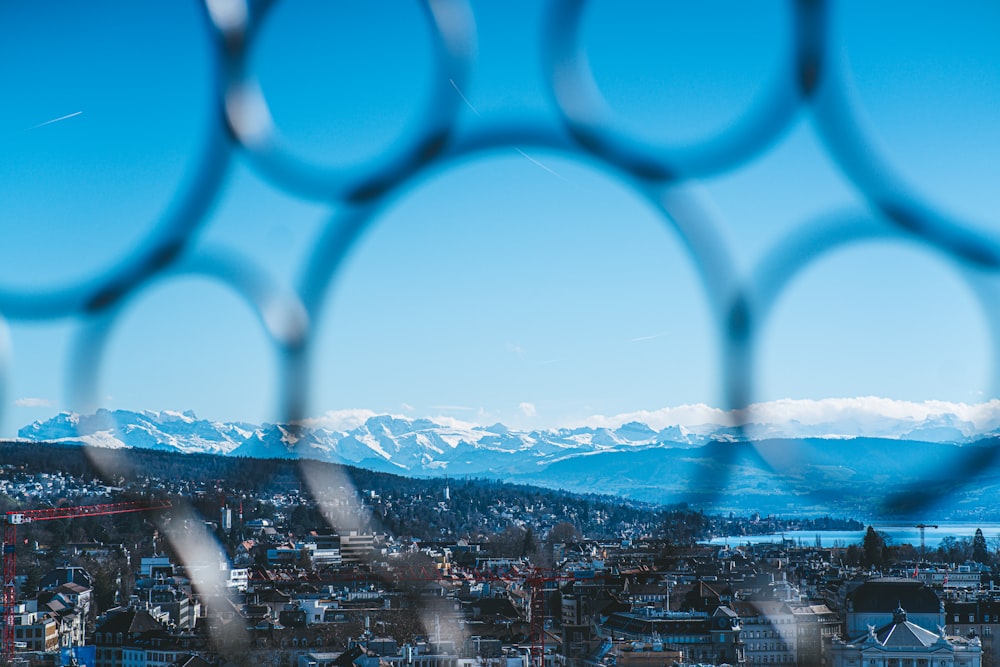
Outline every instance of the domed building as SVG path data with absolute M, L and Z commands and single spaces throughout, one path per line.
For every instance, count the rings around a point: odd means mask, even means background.
M 908 620 L 906 611 L 901 607 L 894 609 L 892 621 L 881 627 L 869 626 L 867 632 L 849 641 L 834 639 L 831 649 L 833 667 L 981 667 L 982 649 L 978 638 L 946 637 L 940 625 L 936 634 Z
M 919 580 L 890 577 L 867 580 L 848 595 L 846 601 L 846 610 L 845 637 L 854 637 L 866 634 L 870 626 L 881 627 L 893 622 L 895 610 L 901 608 L 906 609 L 909 622 L 933 633 L 940 627 L 945 625 L 944 607 L 936 592 Z

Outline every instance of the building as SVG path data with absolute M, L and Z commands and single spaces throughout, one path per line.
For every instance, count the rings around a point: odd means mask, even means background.
M 162 631 L 153 631 L 136 637 L 126 643 L 122 648 L 122 667 L 171 667 L 192 658 L 192 646 L 196 646 L 198 651 L 205 654 L 209 653 L 204 641 L 189 636 L 181 638 L 172 636 Z
M 670 612 L 650 607 L 639 609 L 633 612 L 613 612 L 599 628 L 600 637 L 630 640 L 652 644 L 661 644 L 664 649 L 681 652 L 687 662 L 700 662 L 745 664 L 744 645 L 741 635 L 742 630 L 738 615 L 730 608 L 723 606 L 717 608 L 711 615 L 706 612 Z
M 864 633 L 849 641 L 834 640 L 831 647 L 832 667 L 981 667 L 981 647 L 978 638 L 965 639 L 945 636 L 944 632 L 935 633 L 909 621 L 903 608 L 897 608 L 890 623 L 878 628 L 872 626 Z
M 249 568 L 233 568 L 229 570 L 229 577 L 226 583 L 227 587 L 236 589 L 240 592 L 245 593 L 249 585 Z
M 146 591 L 145 601 L 158 607 L 169 615 L 170 623 L 177 628 L 184 630 L 193 630 L 200 614 L 200 603 L 193 598 L 188 592 L 177 587 L 164 585 L 156 585 Z
M 968 565 L 961 565 L 956 568 L 938 567 L 930 567 L 916 572 L 917 578 L 932 586 L 949 590 L 962 589 L 975 591 L 981 587 L 983 579 L 983 573 L 976 567 Z
M 91 610 L 92 592 L 90 588 L 72 582 L 44 591 L 40 591 L 37 598 L 37 608 L 48 612 L 57 623 L 60 647 L 82 646 L 84 644 L 87 625 Z
M 173 577 L 174 571 L 174 567 L 168 556 L 153 556 L 151 557 L 142 557 L 140 563 L 139 576 L 143 578 L 152 578 L 152 579 Z
M 669 667 L 683 660 L 683 655 L 681 651 L 667 649 L 663 647 L 662 643 L 646 644 L 632 644 L 616 645 L 610 653 L 614 656 L 616 667 Z
M 358 563 L 366 563 L 370 561 L 372 553 L 374 549 L 374 535 L 370 534 L 362 534 L 357 531 L 350 531 L 349 533 L 340 535 L 340 555 L 342 563 L 346 565 Z
M 147 611 L 133 608 L 117 608 L 111 610 L 98 621 L 94 636 L 96 647 L 96 667 L 124 667 L 125 661 L 124 649 L 147 633 L 164 631 L 164 627 Z M 138 659 L 138 653 L 129 653 L 130 662 Z
M 741 636 L 745 649 L 746 661 L 748 665 L 766 664 L 793 667 L 797 664 L 797 632 L 794 613 L 786 602 L 774 600 L 734 601 L 733 608 L 739 615 L 742 628 Z
M 59 626 L 53 615 L 45 610 L 38 611 L 35 600 L 25 603 L 21 603 L 15 606 L 13 617 L 14 625 L 14 641 L 25 650 L 32 651 L 55 651 L 59 646 Z
M 978 636 L 981 642 L 983 667 L 1000 667 L 1000 599 L 981 597 L 977 599 L 945 601 L 945 609 L 946 631 L 956 636 Z
M 68 583 L 75 583 L 86 588 L 93 588 L 93 579 L 82 567 L 70 566 L 56 568 L 44 576 L 39 583 L 39 590 L 51 590 Z
M 310 553 L 312 562 L 314 567 L 333 566 L 340 566 L 342 562 L 341 549 L 341 538 L 336 535 L 326 535 L 318 534 L 313 530 L 304 540 L 304 548 L 308 549 Z
M 866 581 L 846 596 L 846 610 L 845 637 L 857 637 L 867 633 L 869 627 L 884 627 L 892 622 L 897 608 L 906 609 L 909 622 L 933 633 L 940 627 L 945 625 L 944 608 L 937 594 L 922 582 L 914 579 L 890 578 L 880 578 Z
M 840 627 L 840 618 L 824 604 L 802 604 L 792 606 L 792 612 L 795 618 L 797 667 L 816 667 L 822 665 L 829 665 L 831 660 L 830 649 L 833 638 L 839 635 Z
M 330 652 L 310 652 L 298 656 L 297 663 L 298 667 L 349 667 L 355 664 L 357 660 L 363 656 L 365 652 L 355 645 L 347 651 L 338 653 Z

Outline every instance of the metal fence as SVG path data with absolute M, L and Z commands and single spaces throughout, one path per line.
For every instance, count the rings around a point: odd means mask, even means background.
M 154 282 L 189 275 L 205 276 L 242 296 L 263 323 L 280 364 L 279 419 L 291 423 L 308 416 L 313 330 L 327 296 L 362 233 L 378 221 L 392 197 L 419 184 L 428 172 L 505 147 L 541 149 L 600 167 L 654 209 L 677 232 L 699 273 L 722 344 L 721 363 L 727 408 L 740 410 L 752 403 L 757 375 L 753 364 L 761 332 L 778 298 L 803 272 L 841 246 L 876 239 L 904 239 L 952 262 L 980 300 L 994 351 L 1000 329 L 1000 311 L 981 279 L 1000 269 L 1000 246 L 995 239 L 953 211 L 941 209 L 897 172 L 868 129 L 853 92 L 851 74 L 830 34 L 829 5 L 821 0 L 789 2 L 791 55 L 749 109 L 720 133 L 695 144 L 669 147 L 652 144 L 618 127 L 590 71 L 580 29 L 587 3 L 570 0 L 552 1 L 539 43 L 552 122 L 540 123 L 484 118 L 460 129 L 460 120 L 471 111 L 461 92 L 475 74 L 474 47 L 477 37 L 472 8 L 460 0 L 427 0 L 422 9 L 431 45 L 434 71 L 418 129 L 398 138 L 387 152 L 363 166 L 334 169 L 310 163 L 282 144 L 250 61 L 255 41 L 271 15 L 269 1 L 206 0 L 204 18 L 213 34 L 214 110 L 204 144 L 189 159 L 186 179 L 143 242 L 89 280 L 50 289 L 0 289 L 0 315 L 8 321 L 53 321 L 74 317 L 79 323 L 68 371 L 72 407 L 87 412 L 100 404 L 97 380 L 110 334 L 133 305 L 132 296 Z M 729 173 L 765 155 L 803 115 L 838 169 L 865 201 L 867 208 L 829 212 L 794 229 L 745 276 L 718 236 L 720 224 L 695 187 L 699 179 Z M 230 164 L 241 160 L 277 190 L 329 205 L 331 215 L 290 291 L 264 278 L 251 261 L 230 252 L 209 252 L 195 247 L 194 238 L 206 225 Z M 215 543 L 178 536 L 177 551 L 208 559 Z M 314 489 L 346 481 L 314 478 L 316 473 L 303 466 L 303 477 Z M 12 350 L 4 345 L 0 381 L 5 380 Z M 722 493 L 727 480 L 713 480 Z

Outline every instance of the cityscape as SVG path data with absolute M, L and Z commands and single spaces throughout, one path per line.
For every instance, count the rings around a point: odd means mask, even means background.
M 604 495 L 582 495 L 485 479 L 411 478 L 310 460 L 279 460 L 20 441 L 2 444 L 1 495 L 5 520 L 5 567 L 16 585 L 5 590 L 4 660 L 14 665 L 86 665 L 96 667 L 200 665 L 359 665 L 605 667 L 611 665 L 832 665 L 996 665 L 1000 638 L 1000 536 L 977 528 L 973 534 L 923 538 L 931 523 L 911 524 L 922 540 L 896 543 L 888 533 L 851 518 L 713 514 L 684 504 L 665 506 Z
M 898 5 L 820 0 L 614 3 L 606 0 L 171 0 L 164 2 L 35 0 L 0 4 L 0 266 L 0 518 L 3 522 L 0 667 L 1000 667 L 1000 187 L 999 8 L 987 0 Z

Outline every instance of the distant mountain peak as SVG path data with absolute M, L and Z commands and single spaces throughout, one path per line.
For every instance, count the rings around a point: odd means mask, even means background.
M 754 405 L 736 414 L 698 405 L 611 417 L 594 417 L 579 426 L 525 431 L 509 428 L 500 422 L 484 427 L 451 420 L 438 421 L 362 410 L 337 411 L 294 425 L 218 422 L 199 418 L 192 410 L 133 411 L 100 409 L 91 416 L 62 412 L 49 419 L 31 423 L 18 431 L 21 438 L 38 441 L 76 441 L 102 447 L 127 447 L 259 457 L 307 457 L 395 472 L 406 471 L 417 474 L 502 474 L 543 467 L 553 462 L 602 453 L 698 447 L 709 443 L 748 440 L 817 438 L 834 439 L 868 437 L 962 444 L 1000 431 L 1000 401 L 971 405 L 936 402 L 912 403 L 865 397 L 814 401 L 784 400 Z M 742 419 L 744 427 L 733 426 Z

